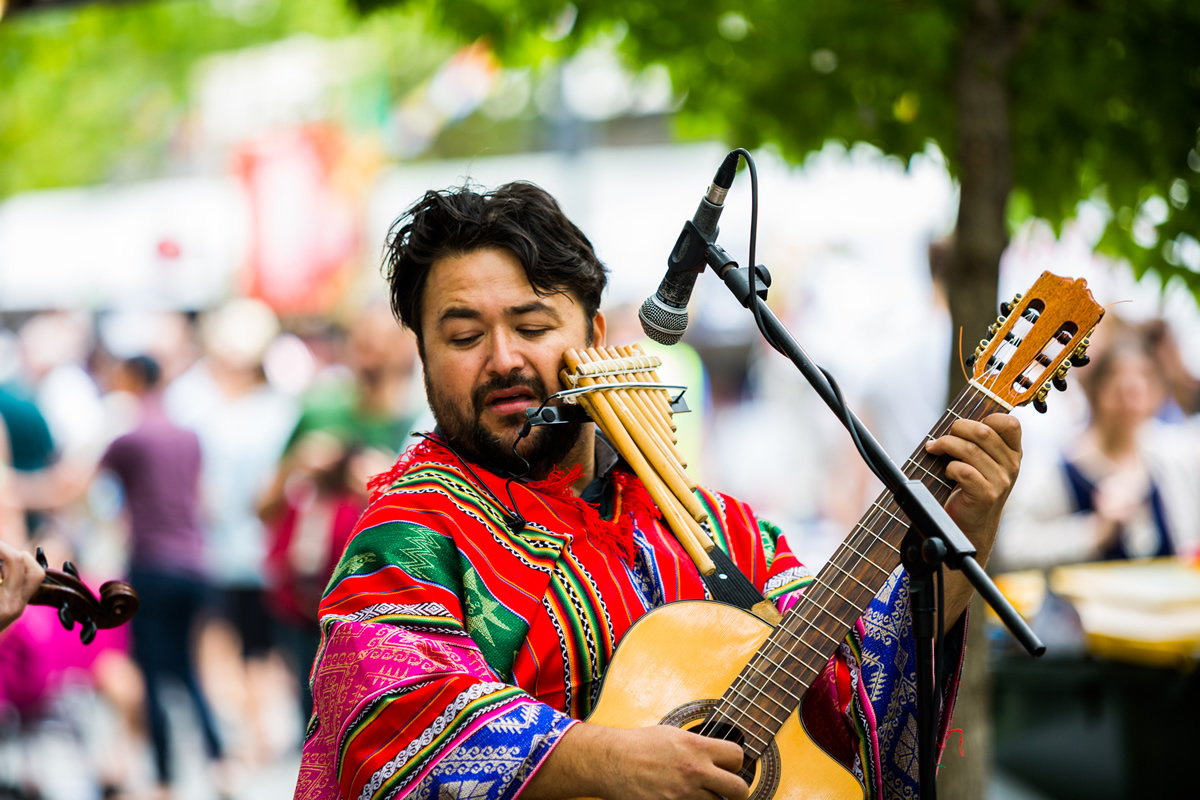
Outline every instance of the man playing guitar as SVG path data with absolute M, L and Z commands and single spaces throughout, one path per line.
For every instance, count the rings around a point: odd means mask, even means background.
M 682 798 L 748 798 L 741 745 L 666 725 L 619 728 L 579 721 L 593 711 L 617 643 L 638 618 L 668 602 L 706 598 L 705 583 L 665 526 L 641 483 L 590 423 L 539 427 L 517 443 L 526 412 L 559 390 L 564 351 L 605 345 L 606 325 L 598 306 L 607 277 L 588 240 L 542 189 L 515 182 L 483 194 L 467 188 L 425 194 L 394 226 L 386 254 L 393 311 L 417 335 L 429 402 L 439 427 L 374 483 L 375 497 L 362 517 L 321 602 L 322 643 L 311 678 L 315 709 L 305 742 L 296 798 Z M 915 675 L 906 576 L 898 570 L 887 581 L 803 698 L 803 718 L 810 735 L 873 796 L 916 796 Z M 944 478 L 956 485 L 945 506 L 985 562 L 1021 459 L 1019 423 L 1005 413 L 958 420 L 926 444 L 928 453 L 948 460 Z M 711 536 L 743 573 L 786 616 L 813 581 L 778 530 L 734 498 L 700 488 L 696 495 L 709 511 Z M 944 586 L 948 640 L 961 648 L 970 584 L 951 571 Z M 954 668 L 941 694 L 943 741 L 958 679 Z

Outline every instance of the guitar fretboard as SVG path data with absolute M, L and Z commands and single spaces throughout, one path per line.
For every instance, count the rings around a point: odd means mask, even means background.
M 786 615 L 720 700 L 709 719 L 715 725 L 732 727 L 743 733 L 747 758 L 758 759 L 864 611 L 901 562 L 899 548 L 910 524 L 887 490 L 883 491 L 806 590 L 801 603 Z M 908 478 L 921 480 L 940 503 L 945 503 L 955 486 L 944 476 L 947 459 L 927 454 L 924 440 L 901 467 Z M 996 401 L 968 385 L 934 426 L 926 440 L 944 435 L 956 419 L 977 420 L 1002 409 Z

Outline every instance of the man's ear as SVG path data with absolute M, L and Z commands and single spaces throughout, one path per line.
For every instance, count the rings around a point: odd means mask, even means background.
M 592 320 L 592 339 L 591 346 L 597 348 L 605 346 L 606 326 L 606 320 L 602 311 L 597 311 Z

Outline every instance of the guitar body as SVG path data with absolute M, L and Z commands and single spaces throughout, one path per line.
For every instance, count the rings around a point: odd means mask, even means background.
M 586 721 L 610 727 L 633 728 L 667 724 L 688 729 L 698 725 L 770 634 L 772 627 L 757 617 L 730 605 L 709 601 L 680 601 L 660 607 L 639 619 L 625 634 L 609 665 L 596 707 Z M 809 738 L 796 710 L 789 715 L 758 764 L 751 786 L 751 800 L 862 800 L 865 792 L 856 777 Z

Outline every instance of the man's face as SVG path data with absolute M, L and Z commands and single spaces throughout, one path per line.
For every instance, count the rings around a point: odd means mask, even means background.
M 422 333 L 426 388 L 431 410 L 452 444 L 471 459 L 518 474 L 524 465 L 512 455 L 513 444 L 525 420 L 525 409 L 538 406 L 550 395 L 560 390 L 558 375 L 566 349 L 589 347 L 587 321 L 581 303 L 569 293 L 540 297 L 529 283 L 518 259 L 506 250 L 485 249 L 436 261 L 427 279 L 422 298 Z M 517 451 L 530 462 L 530 477 L 541 477 L 579 446 L 584 425 L 536 426 Z M 604 317 L 598 313 L 593 322 L 593 345 L 604 345 Z

